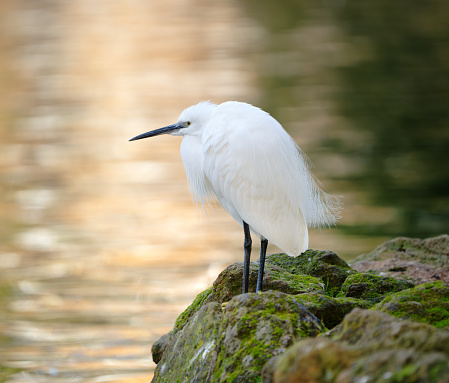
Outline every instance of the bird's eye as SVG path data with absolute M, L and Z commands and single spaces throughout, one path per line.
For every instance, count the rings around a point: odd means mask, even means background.
M 190 120 L 189 122 L 188 120 L 186 123 L 187 126 L 190 126 L 191 124 Z

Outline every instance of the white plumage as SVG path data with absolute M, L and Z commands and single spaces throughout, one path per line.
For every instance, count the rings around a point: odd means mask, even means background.
M 318 187 L 309 170 L 308 160 L 293 140 L 276 120 L 267 113 L 249 104 L 231 101 L 218 105 L 208 102 L 202 102 L 187 109 L 181 114 L 178 123 L 191 122 L 188 129 L 178 131 L 184 135 L 181 146 L 181 153 L 189 183 L 196 201 L 204 205 L 215 196 L 225 210 L 242 226 L 244 221 L 248 223 L 252 231 L 259 236 L 261 235 L 290 255 L 297 255 L 308 249 L 308 226 L 314 227 L 334 224 L 338 218 L 339 206 L 338 199 L 325 193 Z M 189 128 L 194 130 L 195 134 L 189 134 Z
M 252 231 L 262 239 L 266 239 L 290 255 L 299 255 L 308 248 L 308 227 L 328 226 L 334 224 L 339 219 L 340 204 L 338 198 L 325 193 L 319 188 L 310 171 L 308 159 L 294 141 L 277 121 L 267 113 L 256 107 L 245 103 L 230 101 L 219 105 L 209 102 L 201 102 L 184 110 L 181 114 L 176 124 L 137 136 L 134 140 L 165 133 L 183 136 L 181 147 L 181 155 L 194 200 L 205 205 L 216 199 L 242 227 L 246 221 Z

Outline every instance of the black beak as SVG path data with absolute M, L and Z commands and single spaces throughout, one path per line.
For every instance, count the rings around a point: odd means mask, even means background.
M 141 134 L 129 140 L 130 141 L 138 140 L 155 136 L 163 134 L 167 134 L 176 131 L 185 127 L 180 124 L 176 123 L 176 124 L 171 125 L 151 131 Z

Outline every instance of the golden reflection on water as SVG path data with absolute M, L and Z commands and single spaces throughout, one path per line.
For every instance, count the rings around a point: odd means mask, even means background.
M 175 122 L 182 109 L 203 99 L 221 102 L 230 99 L 254 102 L 257 91 L 252 70 L 242 54 L 259 30 L 231 3 L 196 0 L 145 1 L 53 1 L 3 2 L 0 8 L 3 28 L 2 80 L 6 80 L 3 97 L 1 133 L 2 241 L 0 248 L 1 302 L 0 365 L 23 370 L 8 378 L 7 382 L 68 382 L 149 382 L 154 367 L 150 352 L 152 342 L 171 329 L 175 319 L 197 293 L 208 287 L 224 267 L 242 259 L 242 235 L 240 227 L 218 207 L 207 215 L 192 204 L 179 152 L 180 138 L 160 137 L 151 141 L 129 143 L 128 139 L 140 133 Z M 355 253 L 361 246 L 353 248 L 331 231 L 312 232 L 311 246 Z

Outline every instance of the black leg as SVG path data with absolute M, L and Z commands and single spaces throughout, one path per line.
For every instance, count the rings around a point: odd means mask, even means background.
M 258 292 L 262 290 L 263 279 L 264 273 L 264 269 L 266 253 L 268 242 L 264 237 L 261 237 L 261 247 L 259 265 L 259 270 L 257 283 L 256 292 Z
M 249 273 L 250 261 L 252 241 L 249 227 L 247 223 L 243 221 L 244 237 L 244 265 L 243 278 L 242 293 L 247 293 L 248 291 L 249 279 Z

